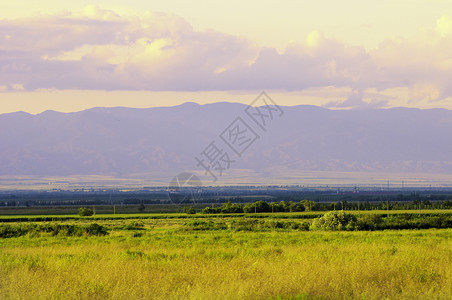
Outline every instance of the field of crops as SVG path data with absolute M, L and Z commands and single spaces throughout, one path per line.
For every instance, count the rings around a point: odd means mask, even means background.
M 38 221 L 34 219 L 8 220 L 0 216 L 0 294 L 2 299 L 47 299 L 51 298 L 104 299 L 181 299 L 382 299 L 452 299 L 452 234 L 450 213 L 429 211 L 429 215 L 411 216 L 405 213 L 399 216 L 371 215 L 355 218 L 345 226 L 337 228 L 321 228 L 315 214 L 292 214 L 230 215 L 226 216 L 210 215 L 115 215 L 86 217 L 64 216 L 56 221 Z M 405 230 L 383 229 L 410 225 L 427 229 Z M 380 224 L 371 230 L 365 230 L 361 225 L 371 221 Z

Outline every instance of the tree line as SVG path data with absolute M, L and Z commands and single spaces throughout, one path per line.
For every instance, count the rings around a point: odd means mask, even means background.
M 290 201 L 270 202 L 262 201 L 258 201 L 251 203 L 233 203 L 229 201 L 217 207 L 213 206 L 206 206 L 201 212 L 205 214 L 232 213 L 253 213 L 276 212 L 292 212 L 315 211 L 348 210 L 406 210 L 429 209 L 452 209 L 452 201 L 450 200 L 432 202 L 427 200 L 422 201 L 418 200 L 410 202 L 371 202 L 367 201 L 362 203 L 360 202 L 346 202 L 346 201 L 327 203 L 316 202 L 304 199 L 298 202 Z

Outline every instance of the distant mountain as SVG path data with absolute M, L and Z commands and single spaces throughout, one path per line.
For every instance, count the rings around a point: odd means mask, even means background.
M 200 158 L 211 142 L 230 157 L 230 169 L 245 169 L 272 176 L 272 170 L 281 169 L 309 171 L 426 172 L 452 174 L 452 111 L 441 109 L 426 110 L 402 108 L 371 110 L 333 110 L 312 106 L 282 107 L 283 115 L 269 119 L 265 131 L 244 112 L 247 106 L 235 103 L 219 103 L 204 105 L 188 103 L 179 106 L 142 109 L 122 108 L 96 108 L 74 113 L 61 113 L 49 110 L 36 116 L 21 112 L 0 115 L 0 175 L 29 175 L 66 176 L 78 174 L 91 174 L 121 176 L 151 172 L 172 172 L 197 169 L 204 171 L 194 158 Z M 239 157 L 220 136 L 233 138 L 233 126 L 228 126 L 238 117 L 252 130 L 257 138 Z M 247 144 L 245 138 L 234 142 Z

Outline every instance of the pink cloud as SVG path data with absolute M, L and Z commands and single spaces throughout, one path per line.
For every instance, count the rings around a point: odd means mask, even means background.
M 449 82 L 452 77 L 452 33 L 448 16 L 441 18 L 436 29 L 421 32 L 407 39 L 389 39 L 382 42 L 377 48 L 367 52 L 363 47 L 352 46 L 324 36 L 316 31 L 309 34 L 303 43 L 289 44 L 282 54 L 273 48 L 258 48 L 250 40 L 214 31 L 195 31 L 187 21 L 173 14 L 153 13 L 135 17 L 122 17 L 111 11 L 91 7 L 83 14 L 70 13 L 26 19 L 0 21 L 0 86 L 22 85 L 28 91 L 42 88 L 71 89 L 204 91 L 209 90 L 274 89 L 293 91 L 316 87 L 347 87 L 357 91 L 406 87 L 413 90 L 413 99 L 420 97 L 429 89 L 437 91 L 431 101 L 452 96 L 452 89 Z M 336 105 L 358 104 L 357 95 L 350 95 L 349 99 Z

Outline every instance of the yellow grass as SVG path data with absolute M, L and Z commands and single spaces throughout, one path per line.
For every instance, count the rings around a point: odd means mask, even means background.
M 361 299 L 452 299 L 452 229 L 432 230 L 368 232 L 277 232 L 189 231 L 181 230 L 182 222 L 174 220 L 148 220 L 143 231 L 114 230 L 106 237 L 20 237 L 0 240 L 0 298 L 7 299 L 174 299 L 247 299 L 290 298 Z

